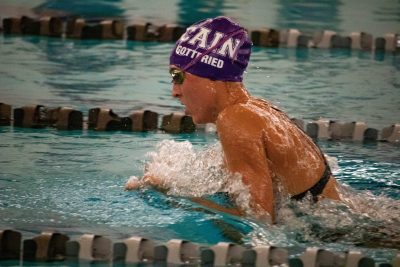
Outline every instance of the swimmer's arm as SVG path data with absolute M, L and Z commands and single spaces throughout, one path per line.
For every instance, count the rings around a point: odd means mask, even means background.
M 261 218 L 270 216 L 273 222 L 275 217 L 274 210 L 274 202 L 272 182 L 268 160 L 265 147 L 264 132 L 259 130 L 264 128 L 263 122 L 260 117 L 241 106 L 237 105 L 227 109 L 220 114 L 217 123 L 217 128 L 224 153 L 226 162 L 226 166 L 230 172 L 241 174 L 244 184 L 248 186 L 251 197 L 250 206 L 255 215 Z
M 160 179 L 156 177 L 149 175 L 145 175 L 140 179 L 130 179 L 126 182 L 125 186 L 125 190 L 136 190 L 150 186 L 160 191 L 164 192 L 168 190 L 168 189 Z
M 146 176 L 141 179 L 133 178 L 134 179 L 129 179 L 125 185 L 125 190 L 136 190 L 150 186 L 160 191 L 164 191 L 168 190 L 165 187 L 163 188 L 160 187 L 161 181 L 158 179 L 152 176 Z M 199 197 L 192 197 L 191 200 L 201 205 L 209 208 L 215 210 L 223 212 L 229 214 L 237 216 L 240 216 L 245 215 L 239 209 L 235 208 L 230 208 L 224 207 L 216 203 L 206 199 Z
M 201 205 L 212 209 L 236 216 L 242 216 L 245 214 L 237 208 L 228 208 L 220 205 L 212 201 L 199 197 L 195 197 L 190 199 L 193 201 Z

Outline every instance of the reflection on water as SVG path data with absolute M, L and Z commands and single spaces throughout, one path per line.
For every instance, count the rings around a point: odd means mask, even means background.
M 38 13 L 38 14 L 45 13 L 49 10 L 53 10 L 62 11 L 67 15 L 72 16 L 79 16 L 85 18 L 98 18 L 117 17 L 121 17 L 124 11 L 120 5 L 124 0 L 102 0 L 90 1 L 70 0 L 66 1 L 62 0 L 49 0 L 35 7 L 34 11 Z
M 341 32 L 340 25 L 341 20 L 339 14 L 340 14 L 339 9 L 342 4 L 342 0 L 326 0 L 322 1 L 312 0 L 300 1 L 282 0 L 278 0 L 279 5 L 276 26 L 281 29 L 292 29 L 290 28 L 299 29 L 306 33 L 312 34 L 315 32 L 323 29 Z
M 325 0 L 321 1 L 315 0 L 298 1 L 282 0 L 274 0 L 270 1 L 260 0 L 245 1 L 239 0 L 226 1 L 222 0 L 212 1 L 208 0 L 198 1 L 170 0 L 160 1 L 156 0 L 138 1 L 121 0 L 65 1 L 60 0 L 50 1 L 38 0 L 34 1 L 16 0 L 3 0 L 1 5 L 18 7 L 20 9 L 0 8 L 0 16 L 22 15 L 21 9 L 34 9 L 38 15 L 49 13 L 49 10 L 60 10 L 64 13 L 82 16 L 86 18 L 114 17 L 126 19 L 127 21 L 138 20 L 160 23 L 179 23 L 183 25 L 189 25 L 201 19 L 221 15 L 227 15 L 237 20 L 247 27 L 267 27 L 280 29 L 291 28 L 296 28 L 308 33 L 320 30 L 334 30 L 342 34 L 347 34 L 353 31 L 361 31 L 368 32 L 375 36 L 380 36 L 388 32 L 398 32 L 400 19 L 398 11 L 400 7 L 400 2 L 396 0 L 388 0 L 384 1 L 368 0 L 361 2 L 357 0 Z M 16 14 L 7 14 L 12 12 Z
M 3 63 L 0 67 L 2 90 L 2 101 L 15 105 L 25 105 L 31 103 L 47 103 L 48 105 L 73 106 L 83 111 L 98 106 L 106 106 L 125 113 L 137 109 L 148 108 L 160 113 L 167 113 L 183 109 L 179 103 L 171 97 L 170 79 L 167 72 L 169 57 L 173 44 L 169 43 L 81 40 L 59 39 L 28 36 L 22 37 L 0 37 L 0 54 Z M 400 116 L 400 100 L 398 74 L 400 67 L 400 58 L 389 54 L 381 55 L 378 60 L 369 52 L 343 50 L 285 49 L 270 49 L 255 47 L 244 80 L 246 86 L 252 95 L 271 100 L 295 118 L 312 119 L 323 117 L 344 122 L 355 121 L 364 121 L 371 127 L 380 129 L 396 122 Z
M 178 12 L 178 17 L 177 22 L 181 25 L 188 26 L 198 21 L 208 18 L 224 15 L 224 6 L 226 1 L 222 0 L 214 0 L 192 1 L 181 0 L 177 2 Z

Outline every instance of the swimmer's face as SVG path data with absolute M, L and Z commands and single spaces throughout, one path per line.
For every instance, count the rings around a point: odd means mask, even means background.
M 187 72 L 183 72 L 178 68 L 170 65 L 170 70 L 173 85 L 172 92 L 173 97 L 178 98 L 182 104 L 186 106 L 185 114 L 192 116 L 193 121 L 197 124 L 215 122 L 216 117 L 215 106 L 215 90 L 213 86 L 213 82 L 208 79 L 193 75 Z

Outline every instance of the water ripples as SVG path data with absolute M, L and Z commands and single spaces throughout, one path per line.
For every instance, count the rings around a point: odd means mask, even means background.
M 367 144 L 344 142 L 321 143 L 323 150 L 337 159 L 339 169 L 334 173 L 341 182 L 360 191 L 345 191 L 347 201 L 353 208 L 332 203 L 322 203 L 316 207 L 305 203 L 286 203 L 280 214 L 281 224 L 270 226 L 245 217 L 239 219 L 205 209 L 184 197 L 215 193 L 228 178 L 221 168 L 222 157 L 220 149 L 208 146 L 217 142 L 217 136 L 198 133 L 193 135 L 173 135 L 154 133 L 65 132 L 52 129 L 24 129 L 0 127 L 0 226 L 11 226 L 22 229 L 42 229 L 48 227 L 73 232 L 94 232 L 120 238 L 134 233 L 158 240 L 162 239 L 179 238 L 208 243 L 231 241 L 247 244 L 268 244 L 280 246 L 302 247 L 318 245 L 339 250 L 357 247 L 377 255 L 381 253 L 379 247 L 398 247 L 399 226 L 400 164 L 398 147 L 390 144 Z M 168 57 L 173 44 L 162 44 L 131 42 L 62 40 L 36 37 L 0 37 L 2 101 L 18 106 L 35 103 L 58 106 L 72 106 L 85 112 L 92 107 L 106 106 L 125 116 L 133 110 L 146 108 L 165 114 L 183 109 L 171 96 L 168 72 Z M 296 117 L 314 119 L 322 116 L 342 121 L 362 120 L 379 129 L 396 122 L 400 115 L 398 71 L 400 66 L 397 58 L 387 54 L 373 59 L 371 53 L 339 50 L 334 51 L 255 48 L 244 80 L 251 93 L 271 100 Z M 142 176 L 145 167 L 152 159 L 154 171 L 169 175 L 175 187 L 167 196 L 149 189 L 136 192 L 123 192 L 123 185 L 130 175 Z M 157 153 L 157 146 L 163 139 L 174 140 L 165 153 L 158 154 L 159 158 L 146 157 L 148 152 Z M 181 165 L 168 169 L 163 163 L 166 158 L 172 161 L 179 156 Z M 376 15 L 382 20 L 393 15 L 382 8 Z M 190 140 L 191 145 L 175 143 Z M 252 8 L 256 10 L 257 3 L 251 3 Z M 294 10 L 308 7 L 299 5 Z
M 13 88 L 4 92 L 4 100 L 14 104 L 24 104 L 36 101 L 45 102 L 51 105 L 73 105 L 77 108 L 85 110 L 94 106 L 106 106 L 126 112 L 144 107 L 167 113 L 181 109 L 178 104 L 171 96 L 168 73 L 168 56 L 173 44 L 163 44 L 113 41 L 107 42 L 48 39 L 37 37 L 16 38 L 8 45 L 1 46 L 1 54 L 7 64 L 7 69 L 1 69 L 3 86 Z M 321 116 L 343 121 L 361 120 L 367 122 L 370 126 L 380 128 L 395 122 L 400 115 L 398 94 L 396 88 L 397 62 L 389 58 L 379 61 L 371 59 L 371 54 L 366 52 L 351 52 L 347 54 L 340 50 L 328 51 L 254 48 L 254 52 L 244 80 L 251 93 L 272 100 L 292 115 L 308 119 L 314 119 Z M 10 51 L 20 51 L 21 55 L 17 56 Z M 6 44 L 9 38 L 1 37 Z M 25 92 L 24 88 L 30 88 L 29 92 Z
M 246 218 L 237 219 L 202 207 L 188 200 L 186 196 L 211 195 L 223 188 L 228 178 L 222 167 L 222 151 L 214 134 L 170 135 L 158 133 L 86 132 L 78 133 L 57 131 L 53 129 L 23 129 L 0 127 L 1 137 L 0 146 L 6 158 L 1 161 L 0 188 L 0 225 L 12 225 L 18 228 L 37 229 L 50 228 L 73 232 L 88 231 L 104 232 L 117 238 L 124 237 L 129 233 L 137 233 L 156 240 L 172 238 L 190 239 L 196 242 L 215 243 L 222 240 L 248 244 L 269 244 L 281 246 L 302 247 L 314 245 L 341 250 L 358 246 L 379 254 L 380 249 L 372 249 L 371 246 L 397 246 L 399 232 L 396 225 L 400 216 L 398 206 L 400 170 L 396 146 L 387 144 L 363 144 L 344 142 L 320 142 L 322 149 L 337 162 L 335 173 L 340 182 L 358 190 L 346 194 L 348 206 L 329 203 L 322 203 L 316 207 L 303 203 L 284 203 L 279 215 L 280 224 L 272 226 Z M 157 171 L 167 175 L 175 188 L 167 195 L 148 189 L 142 191 L 128 192 L 123 191 L 123 186 L 130 175 L 142 176 L 147 164 L 147 170 Z M 393 243 L 382 241 L 391 236 Z M 244 199 L 241 203 L 246 203 L 246 192 L 242 192 Z

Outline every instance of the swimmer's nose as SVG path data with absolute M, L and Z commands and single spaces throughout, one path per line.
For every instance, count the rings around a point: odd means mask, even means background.
M 177 84 L 173 84 L 172 92 L 172 96 L 176 98 L 180 99 L 182 95 L 181 85 Z

